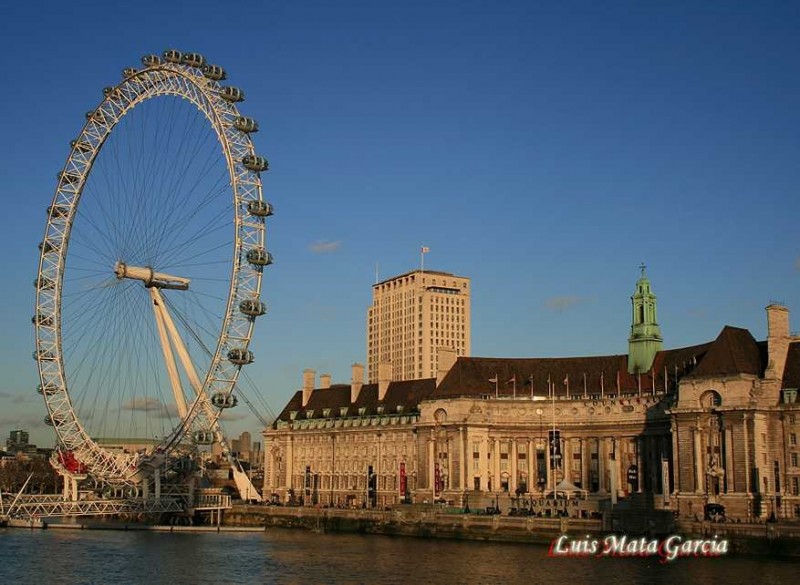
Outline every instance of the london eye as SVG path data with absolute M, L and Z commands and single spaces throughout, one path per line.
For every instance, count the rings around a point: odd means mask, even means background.
M 216 445 L 223 457 L 234 461 L 222 424 L 239 402 L 237 380 L 241 370 L 256 359 L 250 347 L 255 321 L 267 312 L 261 293 L 263 271 L 273 261 L 265 242 L 265 222 L 274 210 L 262 195 L 262 175 L 268 168 L 267 160 L 255 150 L 252 140 L 259 123 L 238 111 L 245 92 L 226 82 L 226 71 L 198 54 L 170 50 L 142 58 L 142 67 L 124 69 L 120 83 L 105 88 L 98 106 L 87 112 L 81 131 L 69 145 L 69 154 L 58 176 L 40 247 L 33 325 L 41 394 L 47 409 L 46 423 L 56 432 L 57 449 L 52 461 L 59 471 L 76 482 L 89 479 L 100 485 L 140 494 L 159 490 L 162 482 L 184 477 L 198 468 L 201 453 Z

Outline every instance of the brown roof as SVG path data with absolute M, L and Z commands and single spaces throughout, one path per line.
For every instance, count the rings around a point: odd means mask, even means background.
M 800 388 L 800 342 L 794 342 L 790 344 L 785 367 L 782 388 Z
M 302 407 L 302 389 L 296 392 L 276 419 L 288 422 L 291 418 L 290 412 L 297 412 L 297 418 L 307 419 L 307 411 L 313 411 L 313 418 L 323 418 L 323 410 L 330 408 L 329 418 L 342 418 L 341 407 L 348 407 L 344 416 L 356 416 L 361 408 L 365 408 L 364 415 L 376 415 L 378 407 L 383 405 L 385 414 L 398 413 L 397 407 L 402 405 L 402 414 L 417 412 L 419 403 L 433 394 L 435 387 L 435 378 L 425 379 L 391 382 L 383 401 L 378 401 L 378 384 L 364 384 L 354 405 L 350 403 L 351 386 L 347 384 L 334 384 L 329 388 L 313 390 L 306 407 Z
M 548 396 L 548 381 L 555 386 L 556 395 L 572 395 L 626 394 L 649 390 L 655 385 L 657 389 L 663 390 L 666 379 L 673 388 L 675 377 L 686 374 L 702 359 L 708 344 L 679 349 L 662 351 L 657 354 L 651 371 L 640 376 L 627 374 L 627 355 L 621 355 L 563 358 L 476 358 L 460 357 L 436 390 L 434 397 L 491 395 L 512 396 L 516 387 L 516 395 Z
M 748 330 L 736 327 L 726 326 L 711 344 L 704 358 L 691 374 L 692 377 L 722 376 L 740 374 L 762 375 L 765 365 L 759 345 Z

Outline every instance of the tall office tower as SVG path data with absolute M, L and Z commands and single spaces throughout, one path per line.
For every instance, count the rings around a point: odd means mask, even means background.
M 369 383 L 378 382 L 378 364 L 391 363 L 392 380 L 397 381 L 437 377 L 437 349 L 448 348 L 455 350 L 457 356 L 469 356 L 471 351 L 470 318 L 470 279 L 444 272 L 415 270 L 372 285 L 373 299 L 367 315 L 367 350 Z

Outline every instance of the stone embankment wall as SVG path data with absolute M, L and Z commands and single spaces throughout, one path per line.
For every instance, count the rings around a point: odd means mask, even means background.
M 414 509 L 378 511 L 365 510 L 322 509 L 306 507 L 237 506 L 224 515 L 224 524 L 232 526 L 257 526 L 299 528 L 323 532 L 345 532 L 495 541 L 539 543 L 549 543 L 560 534 L 566 532 L 578 534 L 601 534 L 602 521 L 597 519 L 514 517 L 493 515 L 452 514 L 433 509 Z
M 343 532 L 431 538 L 444 538 L 506 542 L 549 544 L 561 534 L 601 537 L 618 531 L 610 516 L 606 520 L 594 519 L 522 517 L 448 513 L 439 508 L 419 506 L 382 511 L 364 510 L 323 509 L 307 507 L 236 506 L 224 515 L 224 526 L 296 528 L 321 532 Z M 672 532 L 686 537 L 726 539 L 730 542 L 730 553 L 800 557 L 800 525 L 776 523 L 755 524 L 679 521 Z

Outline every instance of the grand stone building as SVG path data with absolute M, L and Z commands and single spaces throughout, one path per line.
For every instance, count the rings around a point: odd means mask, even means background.
M 767 306 L 769 338 L 758 343 L 747 330 L 726 326 L 715 340 L 694 346 L 663 350 L 656 317 L 656 299 L 643 272 L 632 298 L 632 321 L 628 355 L 563 358 L 475 358 L 456 355 L 452 348 L 440 348 L 436 377 L 394 382 L 389 365 L 383 367 L 375 383 L 364 384 L 364 366 L 354 364 L 350 384 L 332 384 L 326 375 L 317 386 L 314 372 L 306 370 L 303 384 L 265 434 L 265 495 L 324 505 L 391 505 L 401 501 L 451 501 L 458 505 L 510 504 L 514 497 L 543 499 L 552 492 L 582 494 L 587 501 L 611 505 L 627 500 L 658 509 L 673 509 L 684 515 L 702 515 L 706 503 L 725 504 L 731 518 L 800 518 L 800 478 L 796 392 L 800 384 L 800 338 L 790 335 L 788 309 L 778 305 Z

